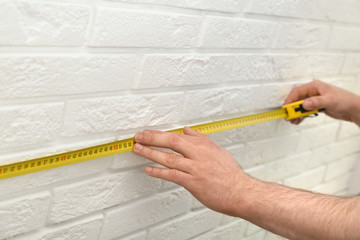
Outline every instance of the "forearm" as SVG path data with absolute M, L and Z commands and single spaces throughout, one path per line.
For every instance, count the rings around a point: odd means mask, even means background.
M 350 121 L 353 122 L 359 126 L 360 126 L 360 96 L 356 96 L 355 101 L 354 99 L 352 113 Z
M 360 197 L 346 198 L 328 196 L 290 188 L 275 184 L 253 181 L 249 186 L 248 194 L 244 197 L 245 201 L 241 210 L 237 215 L 263 228 L 292 240 L 304 240 L 323 239 L 330 240 L 334 239 L 339 240 L 343 240 L 360 239 Z

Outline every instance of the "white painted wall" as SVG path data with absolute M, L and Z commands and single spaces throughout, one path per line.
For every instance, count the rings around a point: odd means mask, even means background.
M 318 78 L 360 94 L 360 1 L 356 0 L 221 0 L 216 1 L 134 0 L 70 0 L 62 1 L 38 0 L 0 0 L 0 163 L 5 164 L 133 136 L 137 131 L 148 128 L 163 130 L 215 119 L 261 111 L 280 106 L 293 86 Z M 189 239 L 278 239 L 278 237 L 244 221 L 213 212 L 205 208 L 185 190 L 173 184 L 150 178 L 143 173 L 144 166 L 149 162 L 130 153 L 114 156 L 0 181 L 0 240 L 15 236 L 15 239 L 130 239 L 134 240 Z M 248 173 L 261 179 L 332 194 L 343 194 L 349 192 L 348 183 L 360 154 L 360 133 L 357 126 L 320 116 L 295 127 L 281 120 L 214 134 L 209 137 L 229 150 Z

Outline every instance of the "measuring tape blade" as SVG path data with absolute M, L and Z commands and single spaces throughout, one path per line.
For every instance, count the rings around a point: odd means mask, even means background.
M 135 143 L 134 138 L 125 139 L 100 145 L 68 152 L 30 160 L 7 165 L 0 166 L 0 179 L 4 179 L 58 167 L 86 161 L 113 155 L 132 151 Z M 268 121 L 285 118 L 288 120 L 307 116 L 318 112 L 317 110 L 311 111 L 307 111 L 302 108 L 302 101 L 291 103 L 292 104 L 285 105 L 280 109 L 234 118 L 196 125 L 189 127 L 203 134 L 209 134 L 242 127 Z M 183 133 L 183 128 L 171 130 L 167 132 L 172 132 Z

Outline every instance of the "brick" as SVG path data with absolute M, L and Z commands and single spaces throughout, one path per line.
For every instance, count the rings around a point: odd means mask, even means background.
M 246 236 L 252 235 L 258 232 L 262 232 L 262 228 L 250 222 L 249 221 L 248 226 L 246 232 Z
M 0 26 L 0 45 L 25 46 L 81 46 L 85 41 L 85 35 L 90 18 L 91 8 L 85 5 L 66 3 L 39 2 L 15 1 L 1 0 L 1 5 L 0 14 L 2 18 Z
M 129 96 L 109 97 L 69 101 L 67 105 L 67 110 L 65 114 L 64 125 L 64 135 L 70 136 L 108 131 L 117 131 L 156 125 L 173 123 L 178 121 L 182 105 L 183 100 L 180 93 L 173 93 L 171 94 L 145 95 L 140 96 L 138 95 Z
M 336 142 L 319 147 L 313 150 L 312 153 L 313 158 L 318 160 L 319 161 L 323 164 L 329 163 L 337 160 L 342 159 L 347 156 L 351 155 L 357 152 L 359 152 L 359 143 L 360 139 L 359 137 L 355 137 L 353 138 L 352 138 L 341 141 Z
M 296 154 L 290 154 L 287 156 L 282 158 L 265 164 L 258 167 L 263 167 L 263 170 L 255 170 L 255 173 L 262 174 L 255 176 L 262 180 L 279 182 L 285 178 L 299 174 L 322 163 L 320 161 L 316 164 L 317 159 L 315 159 L 311 156 L 310 152 L 306 152 L 298 155 Z
M 284 184 L 292 187 L 305 189 L 309 189 L 315 187 L 321 183 L 322 183 L 325 174 L 326 168 L 327 167 L 323 166 L 318 168 L 305 172 L 301 174 L 284 180 Z
M 206 209 L 195 212 L 192 212 L 159 225 L 158 226 L 150 227 L 147 237 L 147 239 L 152 240 L 163 240 L 169 239 L 176 240 L 187 239 L 193 237 L 210 229 L 218 225 L 221 219 L 221 214 L 207 209 Z
M 112 239 L 129 233 L 138 229 L 144 228 L 150 225 L 186 212 L 190 209 L 192 201 L 192 196 L 185 190 L 181 189 L 179 190 L 175 190 L 156 195 L 152 197 L 138 201 L 122 207 L 110 209 L 105 211 L 105 220 L 103 229 L 101 239 Z
M 306 151 L 307 150 L 316 148 L 323 145 L 328 144 L 332 142 L 336 139 L 336 137 L 339 127 L 339 123 L 334 123 L 327 125 L 318 127 L 314 129 L 310 129 L 302 130 L 297 149 L 298 152 Z
M 238 55 L 235 61 L 231 77 L 231 81 L 248 81 L 250 82 L 256 80 L 277 81 L 280 79 L 287 79 L 303 77 L 316 76 L 326 74 L 338 74 L 340 71 L 344 57 L 343 54 L 303 54 L 299 55 L 295 54 L 276 54 L 266 55 L 252 54 L 250 55 Z
M 284 100 L 290 90 L 291 84 L 267 84 L 258 86 L 254 85 L 239 87 L 221 88 L 191 91 L 186 92 L 184 107 L 184 120 L 229 114 L 252 111 L 257 109 L 260 110 L 273 107 L 281 107 Z
M 285 23 L 280 25 L 279 30 L 280 34 L 279 34 L 275 44 L 274 48 L 288 48 L 295 49 L 299 48 L 314 49 L 324 48 L 326 45 L 328 38 L 329 38 L 330 28 L 329 26 L 311 24 L 295 23 Z
M 172 48 L 188 48 L 194 46 L 200 26 L 201 18 L 197 16 L 177 14 L 171 14 L 147 11 L 134 11 L 105 7 L 97 7 L 97 16 L 93 28 L 93 34 L 88 45 L 95 47 L 149 47 Z
M 267 231 L 265 235 L 264 239 L 269 240 L 287 240 L 287 238 L 282 237 L 271 232 Z
M 96 240 L 98 239 L 101 229 L 103 221 L 102 216 L 94 216 L 96 217 L 87 218 L 84 220 L 78 221 L 74 223 L 67 223 L 55 226 L 51 226 L 33 234 L 24 235 L 24 236 L 20 235 L 19 237 L 14 238 L 14 240 L 18 240 L 39 239 L 43 240 L 64 239 L 77 239 Z
M 11 199 L 9 199 L 1 202 L 0 207 L 0 238 L 3 239 L 13 236 L 28 232 L 42 227 L 45 223 L 49 205 L 50 197 L 49 193 L 44 192 Z
M 59 135 L 61 130 L 62 118 L 64 107 L 64 103 L 50 103 L 48 104 L 39 104 L 16 106 L 0 107 L 0 115 L 2 116 L 0 122 L 0 130 L 2 137 L 0 148 L 0 153 L 12 152 L 16 151 L 16 153 L 32 146 L 40 147 L 46 143 L 55 141 Z
M 343 61 L 343 54 L 303 54 L 299 56 L 290 56 L 285 55 L 283 56 L 279 55 L 274 58 L 274 64 L 277 68 L 278 74 L 281 79 L 300 77 L 304 77 L 315 76 L 326 74 L 336 74 L 340 73 L 341 66 Z
M 128 153 L 124 153 L 116 155 L 115 154 L 112 158 L 112 161 L 111 168 L 115 169 L 119 169 L 124 168 L 137 166 L 145 164 L 148 164 L 153 163 L 148 160 L 138 155 L 133 152 L 126 152 Z
M 335 120 L 329 117 L 325 114 L 324 113 L 320 113 L 317 117 L 313 117 L 305 119 L 304 120 L 300 125 L 294 125 L 292 124 L 288 121 L 282 121 L 280 120 L 277 127 L 276 132 L 277 135 L 290 133 L 294 132 L 298 132 L 302 130 L 305 130 L 310 128 L 314 128 L 333 123 L 335 123 L 339 124 L 338 120 Z
M 27 56 L 14 56 L 6 55 L 0 57 L 0 83 L 3 87 L 0 90 L 1 98 L 16 98 L 46 96 L 54 96 L 85 93 L 104 92 L 108 92 L 120 90 L 129 90 L 134 79 L 136 68 L 136 57 L 133 55 L 118 55 L 114 56 L 108 55 L 91 55 L 81 54 L 74 56 L 36 56 L 32 54 Z M 106 73 L 106 81 L 104 81 L 104 73 Z
M 200 39 L 199 47 L 206 48 L 265 48 L 270 47 L 274 33 L 275 35 L 276 24 L 263 21 L 256 21 L 240 19 L 236 19 L 224 17 L 206 17 L 205 20 L 203 32 Z
M 283 104 L 285 99 L 291 90 L 293 84 L 291 83 L 274 83 L 270 84 L 264 84 L 260 86 L 259 91 L 257 91 L 258 98 L 256 102 L 258 109 L 263 111 L 264 109 L 268 110 L 270 108 L 281 108 Z
M 354 169 L 355 165 L 358 160 L 360 156 L 360 154 L 353 154 L 337 161 L 330 163 L 327 167 L 325 178 L 325 181 L 328 181 L 339 176 L 348 174 Z
M 230 76 L 235 57 L 234 55 L 220 55 L 198 54 L 197 55 L 189 54 L 184 55 L 182 54 L 170 55 L 146 55 L 144 58 L 136 89 L 149 88 L 184 86 L 217 83 L 230 81 Z
M 312 189 L 312 191 L 317 192 L 324 194 L 329 194 L 333 195 L 337 193 L 348 189 L 349 183 L 350 177 L 351 179 L 351 174 L 347 174 L 336 178 L 330 181 L 328 181 L 320 185 L 319 185 Z
M 356 93 L 356 90 L 358 79 L 356 76 L 343 76 L 340 78 L 334 78 L 330 80 L 332 81 L 328 81 L 328 83 L 354 93 Z
M 79 216 L 116 205 L 139 197 L 151 193 L 156 192 L 160 187 L 160 181 L 161 180 L 149 177 L 141 170 L 130 170 L 132 171 L 123 172 L 113 175 L 109 175 L 77 182 L 73 184 L 64 185 L 54 188 L 54 193 L 51 207 L 49 215 L 49 221 L 52 223 L 61 222 Z
M 356 50 L 360 48 L 360 29 L 358 26 L 357 28 L 353 27 L 335 27 L 332 29 L 332 33 L 331 35 L 329 44 L 329 48 L 333 49 L 337 49 L 352 50 L 352 49 Z
M 342 120 L 338 135 L 338 139 L 344 139 L 349 138 L 351 137 L 360 135 L 360 130 L 358 125 L 351 122 L 347 122 L 343 121 Z
M 40 187 L 48 186 L 55 183 L 61 183 L 63 184 L 69 180 L 75 181 L 76 178 L 87 176 L 93 176 L 100 173 L 105 170 L 111 161 L 111 157 L 105 157 L 84 162 L 80 163 L 72 164 L 67 166 L 63 166 L 59 168 L 55 168 L 37 172 L 30 174 L 23 175 L 11 178 L 4 179 L 0 181 L 0 196 L 4 197 L 10 194 L 23 192 L 26 195 L 26 191 L 33 190 Z
M 289 135 L 280 136 L 275 138 L 266 139 L 259 141 L 246 143 L 244 146 L 236 147 L 229 149 L 230 153 L 232 153 L 234 157 L 243 168 L 248 168 L 262 164 L 283 156 L 294 153 L 295 148 L 298 140 L 298 134 L 293 134 Z
M 227 215 L 224 214 L 222 217 L 220 224 L 221 225 L 226 225 L 234 222 L 238 220 L 240 220 L 236 217 L 235 217 Z M 245 231 L 246 229 L 247 222 L 245 225 Z
M 359 15 L 360 9 L 360 5 L 359 1 L 355 0 L 349 0 L 345 1 L 339 0 L 329 0 L 327 1 L 326 2 L 326 17 L 331 21 L 339 22 L 356 23 L 360 23 Z
M 250 13 L 265 15 L 269 15 L 280 16 L 295 18 L 303 18 L 321 20 L 325 20 L 326 18 L 324 6 L 326 5 L 321 1 L 301 0 L 275 1 L 277 0 L 253 0 L 250 6 L 246 8 L 245 12 Z
M 355 73 L 359 74 L 360 72 L 360 54 L 352 54 L 348 53 L 350 54 L 346 54 L 346 56 L 344 64 L 342 71 L 342 73 L 346 73 L 351 74 Z
M 230 240 L 237 240 L 245 235 L 244 234 L 244 233 L 246 229 L 247 223 L 246 221 L 237 221 L 224 226 L 220 227 L 203 234 L 198 237 L 194 238 L 191 239 L 194 240 L 219 240 L 223 239 Z
M 248 0 L 243 1 L 233 0 L 224 0 L 220 2 L 216 1 L 208 1 L 204 0 L 192 1 L 186 1 L 166 0 L 115 0 L 118 1 L 133 3 L 141 3 L 157 5 L 162 5 L 174 7 L 186 8 L 195 9 L 208 10 L 222 12 L 241 12 L 248 2 Z
M 260 88 L 256 86 L 247 86 L 243 87 L 223 88 L 210 89 L 191 91 L 186 92 L 185 96 L 184 107 L 185 105 L 183 117 L 184 120 L 204 118 L 205 117 L 227 114 L 242 112 L 252 110 L 256 105 L 259 94 L 257 90 Z
M 350 177 L 348 192 L 349 194 L 358 195 L 360 194 L 360 187 L 358 183 L 360 182 L 360 174 L 358 174 L 360 171 L 360 161 L 357 161 L 354 165 L 353 170 L 351 174 L 351 179 Z
M 278 66 L 274 62 L 274 58 L 281 57 L 283 56 L 266 55 L 250 54 L 251 55 L 245 54 L 237 55 L 233 67 L 231 78 L 232 81 L 250 81 L 248 82 L 259 80 L 274 80 L 280 78 L 279 74 L 279 70 Z M 290 55 L 286 57 L 293 59 L 296 56 L 290 56 Z
M 264 240 L 265 235 L 267 231 L 263 230 L 258 232 L 257 232 L 242 239 L 245 240 Z
M 193 199 L 192 208 L 190 209 L 194 210 L 204 208 L 204 206 L 199 200 L 194 197 Z
M 216 143 L 223 146 L 230 144 L 236 144 L 245 143 L 251 141 L 259 140 L 273 136 L 275 134 L 276 126 L 279 123 L 276 121 L 267 121 L 269 122 L 258 123 L 260 124 L 251 125 L 243 127 L 210 134 L 207 136 Z
M 308 54 L 310 55 L 305 55 L 304 59 L 300 59 L 305 62 L 305 66 L 307 69 L 307 76 L 311 73 L 312 77 L 316 79 L 319 76 L 326 75 L 339 74 L 343 63 L 344 56 L 341 54 Z

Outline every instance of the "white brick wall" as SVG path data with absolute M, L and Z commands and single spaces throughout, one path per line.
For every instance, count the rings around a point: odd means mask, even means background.
M 356 0 L 210 0 L 186 1 L 164 0 L 69 0 L 65 1 L 31 0 L 0 0 L 0 165 L 92 145 L 132 136 L 140 129 L 167 129 L 279 107 L 293 87 L 316 78 L 344 87 L 360 94 L 360 2 Z M 157 240 L 162 239 L 238 239 L 255 240 L 282 239 L 243 220 L 225 216 L 206 209 L 184 189 L 172 184 L 148 177 L 142 171 L 149 162 L 131 152 L 0 181 L 0 239 L 34 240 L 41 239 Z M 350 188 L 348 184 L 360 157 L 360 134 L 358 126 L 322 117 L 309 119 L 299 126 L 293 126 L 283 120 L 274 121 L 214 134 L 209 137 L 230 151 L 247 173 L 260 179 L 332 194 L 346 194 Z

